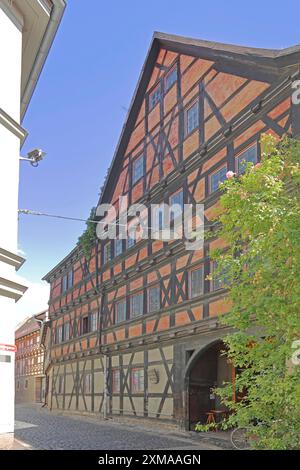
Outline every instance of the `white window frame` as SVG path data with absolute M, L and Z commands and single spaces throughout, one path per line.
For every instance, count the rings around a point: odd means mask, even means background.
M 131 369 L 131 392 L 134 394 L 144 393 L 145 387 L 144 381 L 145 379 L 145 375 L 144 368 L 142 367 L 135 367 Z M 138 373 L 139 377 L 138 376 L 137 385 L 138 385 L 136 388 L 136 384 L 134 380 L 134 374 L 137 373 Z
M 255 163 L 251 162 L 249 163 L 253 163 L 253 165 L 257 164 L 258 160 L 258 145 L 256 141 L 255 143 L 253 143 L 244 149 L 235 156 L 235 170 L 237 175 L 241 175 L 245 173 L 245 171 L 241 172 L 239 170 L 239 165 L 240 159 L 242 162 L 241 158 L 245 153 L 252 149 L 255 149 L 256 159 Z M 248 164 L 247 160 L 246 162 L 246 166 Z
M 98 327 L 98 312 L 92 312 L 90 316 L 90 332 L 94 332 L 97 331 Z
M 225 168 L 226 173 L 228 168 L 228 166 L 226 162 L 225 164 L 220 166 L 214 171 L 209 175 L 209 192 L 210 194 L 215 192 L 219 189 L 219 185 L 217 189 L 213 189 L 212 186 L 212 180 L 213 176 L 214 176 L 218 173 Z M 224 182 L 226 179 L 226 175 L 225 173 L 225 177 Z M 219 180 L 219 184 L 220 186 L 220 182 Z
M 185 116 L 186 121 L 185 126 L 186 136 L 188 136 L 198 128 L 200 123 L 199 120 L 199 102 L 200 101 L 196 100 L 186 109 Z M 195 106 L 197 109 L 197 125 L 191 129 L 189 129 L 189 113 Z
M 173 86 L 177 81 L 178 79 L 178 73 L 177 64 L 175 64 L 167 73 L 165 77 L 164 83 L 165 85 L 165 92 L 167 93 Z M 168 85 L 168 79 L 174 74 L 175 76 L 175 80 L 171 82 L 172 83 Z
M 132 166 L 132 183 L 133 185 L 140 181 L 144 176 L 144 154 L 141 155 L 133 161 Z M 141 167 L 139 167 L 139 171 L 140 173 L 140 168 L 142 169 L 141 174 L 136 174 L 136 170 L 137 164 L 141 165 Z
M 152 313 L 157 312 L 161 309 L 161 290 L 159 285 L 153 285 L 148 288 L 148 293 L 147 291 L 148 297 L 147 302 L 148 310 L 147 308 L 148 313 Z M 159 304 L 157 309 L 151 310 L 150 307 L 150 291 L 153 289 L 157 289 L 158 291 L 158 304 Z
M 189 273 L 189 297 L 192 299 L 200 296 L 204 294 L 204 266 L 202 263 L 202 265 L 192 268 Z M 199 270 L 203 271 L 202 272 L 202 285 L 201 292 L 193 295 L 192 288 L 192 273 Z
M 158 103 L 160 102 L 162 94 L 161 86 L 162 85 L 158 84 L 149 95 L 149 111 L 150 111 L 155 108 Z M 153 100 L 153 96 L 155 95 L 159 96 Z
M 144 311 L 144 296 L 143 292 L 138 292 L 140 293 L 132 294 L 130 297 L 130 319 L 135 318 L 143 315 Z M 142 300 L 142 311 L 134 314 L 132 309 L 133 305 L 133 299 L 137 297 L 140 297 Z
M 117 301 L 115 304 L 115 324 L 119 324 L 125 322 L 127 318 L 127 304 L 126 299 L 124 299 Z M 120 304 L 124 305 L 125 310 L 124 313 L 124 318 L 123 320 L 119 320 L 118 317 L 118 307 Z

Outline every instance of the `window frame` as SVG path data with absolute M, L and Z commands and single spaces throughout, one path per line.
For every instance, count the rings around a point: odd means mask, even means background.
M 227 288 L 223 281 L 220 279 L 214 279 L 213 276 L 214 271 L 218 268 L 216 267 L 215 267 L 217 263 L 216 261 L 211 261 L 210 264 L 210 268 L 212 277 L 210 282 L 212 283 L 210 284 L 211 288 L 210 290 L 213 292 L 217 291 L 221 289 L 225 289 Z M 220 287 L 215 288 L 215 282 L 217 281 L 221 283 L 222 284 L 218 286 Z
M 170 213 L 170 223 L 171 223 L 175 220 L 180 217 L 182 218 L 184 209 L 184 188 L 181 188 L 179 189 L 170 195 L 168 199 L 169 205 L 171 208 L 171 200 L 172 198 L 180 193 L 182 194 L 182 200 L 181 209 L 182 211 L 180 216 L 174 217 L 175 215 L 171 210 Z
M 204 264 L 200 264 L 202 265 L 192 268 L 189 272 L 189 298 L 192 299 L 203 295 L 204 293 Z M 192 278 L 192 274 L 196 271 L 200 270 L 201 268 L 202 276 L 202 287 L 201 292 L 202 293 L 193 295 L 192 288 L 193 283 Z
M 123 252 L 123 239 L 119 238 L 118 237 L 115 241 L 115 245 L 114 250 L 115 256 L 120 256 Z M 118 253 L 117 247 L 118 243 L 119 243 L 121 247 L 121 251 Z
M 199 101 L 197 98 L 193 103 L 188 106 L 185 111 L 185 135 L 186 137 L 190 135 L 197 129 L 199 129 L 200 122 L 199 117 Z M 189 112 L 195 107 L 197 107 L 197 124 L 193 129 L 189 130 Z
M 144 178 L 145 172 L 145 162 L 144 153 L 142 153 L 136 158 L 132 161 L 132 185 L 134 185 Z M 135 174 L 135 169 L 138 162 L 142 162 L 142 173 L 140 176 L 136 177 Z
M 211 194 L 217 192 L 219 189 L 219 185 L 217 189 L 213 190 L 212 187 L 212 177 L 214 176 L 224 168 L 225 168 L 227 174 L 228 169 L 228 165 L 227 162 L 222 165 L 221 165 L 215 170 L 210 174 L 209 175 L 209 194 Z M 226 173 L 225 175 L 225 179 L 224 182 L 226 179 Z M 220 186 L 220 181 L 219 184 Z
M 178 80 L 178 69 L 177 64 L 178 63 L 174 64 L 166 74 L 164 80 L 164 88 L 166 94 L 173 86 Z M 168 79 L 175 71 L 175 79 L 168 87 L 168 82 L 167 84 Z
M 105 264 L 111 261 L 112 257 L 111 248 L 111 242 L 109 239 L 103 246 L 103 264 Z M 107 259 L 106 256 L 106 255 L 108 251 L 108 257 Z M 107 247 L 109 247 L 109 248 L 107 251 Z
M 144 367 L 135 367 L 131 368 L 130 379 L 131 394 L 144 394 L 145 388 L 145 374 Z M 138 388 L 135 387 L 136 384 L 134 380 L 134 374 L 138 372 L 140 373 L 142 373 L 143 382 L 142 383 L 142 390 L 140 387 L 141 383 L 141 379 L 139 376 L 138 381 Z
M 83 315 L 81 319 L 81 335 L 85 335 L 89 333 L 89 316 L 87 315 Z M 86 326 L 86 331 L 84 331 L 85 329 Z
M 114 324 L 120 324 L 126 321 L 127 319 L 127 302 L 125 297 L 124 299 L 117 301 L 116 302 L 114 308 L 115 319 Z M 117 306 L 121 304 L 124 304 L 125 308 L 125 316 L 124 320 L 118 321 L 117 320 Z
M 62 278 L 61 282 L 61 286 L 62 294 L 63 294 L 73 287 L 74 283 L 74 275 L 73 268 L 66 272 Z
M 89 320 L 89 332 L 96 332 L 98 329 L 98 312 L 91 312 Z
M 148 99 L 148 103 L 149 111 L 151 111 L 160 103 L 162 96 L 162 90 L 161 83 L 158 83 L 149 94 Z M 159 89 L 159 96 L 158 98 L 154 103 L 152 97 L 156 94 Z
M 144 313 L 144 292 L 142 291 L 136 293 L 131 295 L 130 298 L 130 319 L 133 319 L 142 316 Z M 133 315 L 132 311 L 132 307 L 133 299 L 137 297 L 141 297 L 142 301 L 141 303 L 142 307 L 142 312 L 137 314 L 135 314 Z
M 70 325 L 70 321 L 69 321 L 65 323 L 64 322 L 63 333 L 63 340 L 65 341 L 69 341 L 70 339 L 70 329 L 71 329 Z M 68 331 L 68 335 L 66 335 L 66 331 Z M 65 327 L 69 326 L 68 327 L 68 328 Z M 67 336 L 69 337 L 66 337 Z
M 120 394 L 121 388 L 121 373 L 120 369 L 116 368 L 112 368 L 111 379 L 111 385 L 112 393 L 115 394 Z M 115 379 L 115 378 L 117 374 L 118 378 L 117 382 Z M 117 388 L 116 386 L 117 384 Z
M 59 325 L 57 326 L 56 335 L 56 344 L 61 344 L 63 341 L 63 325 Z
M 256 160 L 254 163 L 253 162 L 248 162 L 247 160 L 246 165 L 249 164 L 247 163 L 253 163 L 254 166 L 258 163 L 258 144 L 256 140 L 254 143 L 250 144 L 242 150 L 234 157 L 235 161 L 235 171 L 238 176 L 244 175 L 245 171 L 241 172 L 239 170 L 239 163 L 240 157 L 251 149 L 255 149 L 256 156 Z
M 160 284 L 156 284 L 149 287 L 148 286 L 147 293 L 147 312 L 149 313 L 153 313 L 158 312 L 161 308 L 161 289 L 159 285 Z M 158 302 L 159 304 L 158 309 L 152 310 L 150 310 L 150 293 L 151 289 L 158 289 Z
M 135 246 L 136 242 L 137 242 L 136 238 L 133 238 L 129 236 L 128 237 L 126 241 L 127 243 L 126 242 L 127 246 L 127 249 L 129 249 Z M 129 241 L 130 240 L 132 240 L 132 244 L 130 246 Z

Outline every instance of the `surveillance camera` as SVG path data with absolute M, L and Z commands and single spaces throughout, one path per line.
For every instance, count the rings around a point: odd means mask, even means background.
M 27 157 L 28 155 L 28 158 L 31 162 L 32 166 L 38 166 L 38 162 L 41 161 L 46 154 L 45 152 L 44 152 L 40 149 L 33 149 L 32 151 L 28 152 Z

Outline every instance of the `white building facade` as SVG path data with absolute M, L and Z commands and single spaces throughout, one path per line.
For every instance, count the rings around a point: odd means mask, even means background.
M 19 164 L 20 150 L 28 133 L 22 126 L 22 121 L 43 66 L 54 38 L 65 8 L 65 0 L 0 0 L 0 434 L 14 432 L 14 338 L 15 320 L 14 316 L 15 304 L 22 296 L 26 290 L 26 286 L 18 281 L 17 271 L 25 260 L 18 255 L 17 239 L 18 235 L 18 202 Z

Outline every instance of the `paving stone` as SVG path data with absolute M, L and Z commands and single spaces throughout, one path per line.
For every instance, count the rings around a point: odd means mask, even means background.
M 58 415 L 36 405 L 16 405 L 16 420 L 20 422 L 15 431 L 15 437 L 27 443 L 36 449 L 70 450 L 74 449 L 83 450 L 93 449 L 102 450 L 122 450 L 126 449 L 157 450 L 188 450 L 221 449 L 216 442 L 209 442 L 209 439 L 197 439 L 190 437 L 188 433 L 179 433 L 173 434 L 167 430 L 159 432 L 153 429 L 139 426 L 133 426 L 110 421 L 86 419 L 79 416 Z

